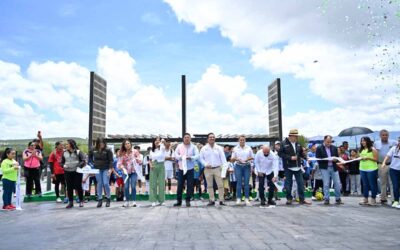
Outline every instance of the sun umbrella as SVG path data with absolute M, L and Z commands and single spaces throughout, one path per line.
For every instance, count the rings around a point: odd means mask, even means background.
M 374 132 L 370 129 L 365 127 L 350 127 L 352 128 L 348 128 L 341 131 L 338 136 L 340 137 L 351 136 L 355 136 L 356 144 L 356 148 L 358 148 L 357 141 L 357 135 L 361 135 L 373 133 Z

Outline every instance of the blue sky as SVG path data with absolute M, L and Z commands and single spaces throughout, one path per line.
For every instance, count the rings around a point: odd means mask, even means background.
M 210 25 L 200 32 L 196 31 L 198 26 L 203 25 L 190 17 L 194 15 L 190 8 L 178 11 L 173 3 L 154 0 L 120 1 L 113 2 L 107 1 L 14 1 L 6 0 L 0 2 L 0 61 L 21 66 L 21 77 L 27 77 L 27 71 L 32 62 L 43 64 L 49 61 L 57 63 L 62 62 L 75 63 L 88 70 L 98 71 L 96 63 L 100 49 L 106 46 L 114 50 L 127 52 L 135 60 L 134 70 L 139 76 L 142 85 L 150 85 L 162 88 L 167 99 L 179 98 L 180 89 L 180 74 L 186 74 L 189 83 L 197 84 L 211 65 L 218 65 L 222 74 L 230 77 L 243 76 L 247 84 L 245 92 L 256 95 L 260 100 L 266 102 L 266 89 L 268 84 L 278 77 L 282 79 L 282 90 L 284 106 L 284 116 L 290 121 L 298 114 L 310 114 L 310 112 L 330 112 L 336 108 L 346 106 L 343 102 L 336 102 L 337 96 L 328 97 L 322 93 L 312 90 L 318 86 L 318 77 L 311 74 L 283 69 L 286 62 L 278 62 L 284 66 L 274 68 L 274 57 L 268 57 L 269 63 L 259 64 L 250 61 L 262 50 L 269 52 L 275 49 L 283 53 L 285 49 L 295 44 L 297 38 L 288 37 L 276 38 L 272 42 L 263 44 L 261 49 L 247 40 L 239 31 L 232 31 L 222 18 Z M 62 119 L 58 110 L 48 110 L 18 97 L 18 92 L 13 97 L 15 104 L 21 107 L 28 103 L 34 111 L 43 115 L 43 122 L 48 123 L 56 119 Z M 222 15 L 225 11 L 210 6 L 210 19 L 214 15 Z M 348 45 L 332 42 L 335 39 L 327 39 L 331 45 L 348 49 Z M 317 16 L 321 13 L 317 5 L 311 8 Z M 54 84 L 54 90 L 59 91 L 65 87 Z M 258 128 L 247 132 L 268 132 Z M 83 104 L 75 107 L 86 113 Z M 202 13 L 206 21 L 207 11 Z M 220 112 L 229 112 L 221 107 Z M 299 124 L 285 124 L 289 127 Z M 287 63 L 297 64 L 297 61 Z M 16 137 L 25 135 L 19 133 Z M 119 129 L 111 130 L 116 133 Z

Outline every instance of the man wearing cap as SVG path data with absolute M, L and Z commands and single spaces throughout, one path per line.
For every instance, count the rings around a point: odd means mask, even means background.
M 311 203 L 305 200 L 304 193 L 303 173 L 301 170 L 301 159 L 304 158 L 304 153 L 301 145 L 297 142 L 299 134 L 297 129 L 291 129 L 287 138 L 282 142 L 281 147 L 278 154 L 282 158 L 283 166 L 285 170 L 285 180 L 286 196 L 287 200 L 286 204 L 291 206 L 293 198 L 291 193 L 293 182 L 293 177 L 294 175 L 297 185 L 297 190 L 299 195 L 300 203 L 306 205 L 310 205 Z

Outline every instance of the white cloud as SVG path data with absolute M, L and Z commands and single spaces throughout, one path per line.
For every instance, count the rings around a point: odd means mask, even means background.
M 346 126 L 358 124 L 378 129 L 383 127 L 395 129 L 393 122 L 398 121 L 400 80 L 399 60 L 398 53 L 400 45 L 397 41 L 397 36 L 400 32 L 400 24 L 396 15 L 396 5 L 388 2 L 374 1 L 294 1 L 230 1 L 226 0 L 216 1 L 206 1 L 165 0 L 171 7 L 179 20 L 193 24 L 196 32 L 203 32 L 213 27 L 220 30 L 221 35 L 230 39 L 234 46 L 248 48 L 253 52 L 250 61 L 255 67 L 277 74 L 290 74 L 299 79 L 309 81 L 312 92 L 326 100 L 336 104 L 338 108 L 321 112 L 311 111 L 284 117 L 284 126 L 287 131 L 291 127 L 297 127 L 307 135 L 314 135 L 320 133 L 337 133 Z M 337 113 L 340 118 L 333 118 Z
M 232 76 L 224 75 L 218 65 L 211 65 L 205 72 L 197 82 L 188 84 L 188 129 L 193 132 L 198 133 L 207 133 L 211 131 L 218 134 L 236 133 L 239 134 L 243 133 L 247 134 L 252 133 L 267 133 L 267 109 L 265 106 L 266 101 L 262 101 L 256 95 L 246 92 L 247 84 L 243 76 Z

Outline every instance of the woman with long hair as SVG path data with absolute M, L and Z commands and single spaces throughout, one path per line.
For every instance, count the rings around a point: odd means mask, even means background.
M 113 154 L 111 150 L 107 148 L 107 146 L 103 138 L 97 138 L 95 143 L 95 147 L 89 152 L 89 161 L 93 161 L 93 165 L 95 169 L 99 169 L 99 173 L 96 174 L 97 186 L 97 192 L 98 202 L 97 206 L 98 208 L 102 207 L 102 202 L 103 198 L 102 197 L 103 189 L 105 190 L 106 198 L 106 207 L 110 207 L 110 202 L 111 198 L 110 193 L 110 183 L 109 179 L 111 174 L 113 171 Z
M 15 161 L 16 151 L 11 148 L 6 148 L 1 157 L 0 164 L 1 162 L 1 169 L 3 173 L 2 181 L 3 185 L 3 210 L 15 210 L 16 207 L 12 204 L 12 194 L 15 190 L 15 186 L 18 176 L 18 171 L 20 167 L 17 161 Z
M 376 206 L 377 184 L 378 165 L 377 164 L 378 158 L 378 154 L 377 150 L 373 147 L 373 143 L 369 137 L 362 137 L 360 144 L 361 146 L 359 150 L 361 159 L 360 162 L 360 172 L 362 181 L 363 189 L 363 193 L 364 199 L 360 203 L 360 205 L 367 205 Z M 371 191 L 371 198 L 369 202 L 368 201 L 369 191 Z
M 37 146 L 35 142 L 31 141 L 30 143 L 29 141 L 28 148 L 23 152 L 24 168 L 24 172 L 26 179 L 27 183 L 26 184 L 26 194 L 29 199 L 32 195 L 33 183 L 35 183 L 35 191 L 36 195 L 40 196 L 42 195 L 40 181 L 40 170 L 41 162 L 43 158 L 42 154 L 40 150 L 36 149 L 36 145 Z
M 119 153 L 118 163 L 117 164 L 118 168 L 123 170 L 124 188 L 125 202 L 123 207 L 127 207 L 131 206 L 136 207 L 136 183 L 138 179 L 139 169 L 141 162 L 140 155 L 139 151 L 133 148 L 131 143 L 128 139 L 124 139 L 121 146 Z M 132 200 L 132 204 L 130 203 Z
M 150 160 L 151 158 L 150 166 L 151 170 L 150 171 L 150 195 L 149 199 L 153 207 L 155 206 L 158 201 L 159 205 L 163 205 L 165 200 L 165 170 L 164 163 L 166 156 L 165 144 L 165 140 L 160 138 L 161 137 L 156 137 L 152 143 L 152 148 L 150 154 Z
M 83 200 L 82 177 L 82 173 L 76 172 L 77 168 L 81 168 L 85 166 L 85 156 L 79 149 L 74 139 L 68 139 L 65 146 L 65 150 L 62 157 L 62 165 L 64 169 L 65 173 L 65 178 L 67 186 L 67 191 L 69 203 L 66 207 L 68 209 L 73 207 L 73 193 L 74 189 L 77 190 L 78 195 L 80 203 L 78 207 L 83 207 Z
M 393 187 L 393 200 L 392 207 L 400 209 L 399 201 L 400 191 L 399 193 L 400 183 L 400 138 L 399 136 L 397 146 L 393 146 L 389 151 L 383 161 L 382 164 L 383 168 L 385 166 L 387 162 L 390 162 L 390 167 L 389 172 Z

